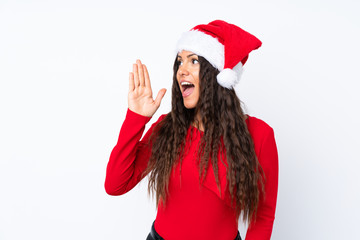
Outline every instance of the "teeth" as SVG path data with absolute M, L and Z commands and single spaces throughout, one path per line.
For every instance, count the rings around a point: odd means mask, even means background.
M 181 84 L 182 86 L 187 85 L 194 85 L 188 82 L 182 82 Z

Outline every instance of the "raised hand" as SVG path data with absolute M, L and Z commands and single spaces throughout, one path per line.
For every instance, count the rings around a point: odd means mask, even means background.
M 142 64 L 140 60 L 136 60 L 136 64 L 133 64 L 133 72 L 130 72 L 129 77 L 129 85 L 128 102 L 128 106 L 130 110 L 143 116 L 152 117 L 159 107 L 162 99 L 166 92 L 166 89 L 164 88 L 159 91 L 155 100 L 153 100 L 151 87 L 149 75 L 146 66 Z

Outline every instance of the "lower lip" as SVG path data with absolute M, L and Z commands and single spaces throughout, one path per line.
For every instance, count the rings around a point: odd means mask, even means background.
M 182 93 L 182 95 L 184 98 L 187 97 L 193 93 L 195 87 L 191 87 L 193 88 L 187 89 Z

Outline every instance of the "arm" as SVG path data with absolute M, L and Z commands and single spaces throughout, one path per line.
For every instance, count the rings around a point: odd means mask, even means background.
M 167 89 L 161 89 L 158 94 L 155 100 L 153 100 L 151 86 L 148 72 L 146 66 L 138 59 L 133 66 L 133 72 L 130 72 L 129 77 L 128 110 L 125 120 L 121 128 L 117 144 L 112 150 L 107 167 L 105 183 L 105 189 L 108 194 L 113 195 L 120 195 L 125 193 L 132 189 L 142 178 L 141 176 L 146 168 L 151 152 L 151 147 L 145 144 L 150 136 L 154 127 L 164 116 L 160 117 L 157 122 L 153 124 L 142 140 L 139 142 L 144 130 L 146 124 L 157 110 Z
M 117 144 L 113 149 L 111 153 L 106 172 L 105 187 L 106 192 L 110 195 L 119 195 L 124 194 L 136 186 L 142 179 L 142 173 L 146 168 L 151 152 L 151 146 L 147 146 L 146 144 L 153 130 L 154 126 L 160 122 L 165 115 L 161 116 L 156 123 L 153 124 L 147 132 L 141 141 L 140 140 L 145 128 L 145 124 L 148 123 L 151 117 L 142 116 L 128 109 L 127 112 L 126 117 L 121 128 Z
M 278 154 L 273 129 L 269 128 L 261 146 L 259 157 L 259 162 L 263 169 L 266 178 L 265 187 L 265 199 L 263 199 L 261 194 L 256 218 L 256 222 L 250 224 L 248 228 L 246 236 L 246 240 L 270 240 L 275 216 L 276 205 L 278 188 Z

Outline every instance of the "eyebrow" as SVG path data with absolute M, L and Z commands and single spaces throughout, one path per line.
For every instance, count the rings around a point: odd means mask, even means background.
M 197 54 L 194 53 L 189 55 L 186 57 L 188 58 L 192 56 Z M 181 56 L 177 55 L 178 58 L 183 58 Z

